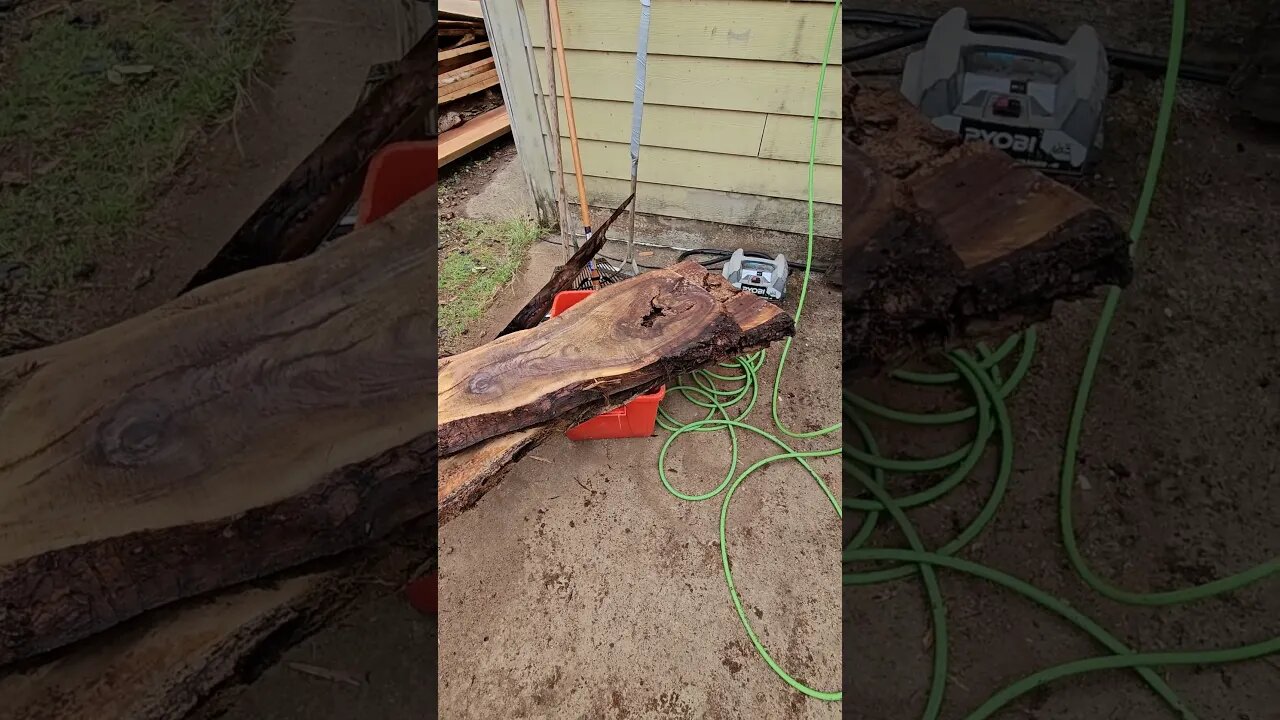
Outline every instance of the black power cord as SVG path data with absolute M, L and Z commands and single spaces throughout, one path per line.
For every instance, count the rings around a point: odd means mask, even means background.
M 858 62 L 924 43 L 927 39 L 936 19 L 922 16 L 884 11 L 859 10 L 846 8 L 842 13 L 843 24 L 880 26 L 906 29 L 901 34 L 867 43 L 844 47 L 842 55 L 844 63 Z M 1031 22 L 1005 17 L 977 17 L 969 19 L 970 28 L 977 32 L 1018 36 L 1055 44 L 1064 44 L 1064 40 L 1045 27 Z M 1123 50 L 1106 48 L 1108 58 L 1115 66 L 1144 72 L 1156 76 L 1163 76 L 1169 58 Z M 1183 79 L 1217 85 L 1227 85 L 1233 75 L 1232 70 L 1204 65 L 1183 63 L 1178 76 Z
M 682 252 L 678 257 L 677 262 L 682 261 L 693 256 L 709 256 L 708 260 L 700 260 L 699 263 L 707 267 L 712 267 L 723 264 L 732 256 L 733 251 L 714 248 L 697 248 Z M 776 256 L 757 251 L 743 250 L 746 256 L 760 259 L 773 260 Z M 818 274 L 825 273 L 829 268 L 815 264 L 810 266 L 811 273 Z M 804 271 L 806 265 L 800 262 L 788 261 L 788 266 L 792 269 Z
M 624 269 L 630 264 L 629 262 L 608 256 L 598 252 L 595 257 L 608 261 L 616 267 Z M 664 268 L 660 266 L 649 265 L 637 262 L 637 267 L 649 270 L 657 270 Z M 559 246 L 561 244 L 560 240 L 552 237 L 543 237 L 542 241 Z
M 703 255 L 710 256 L 710 259 L 698 261 L 706 267 L 712 267 L 726 262 L 733 252 L 715 248 L 697 248 L 681 252 L 677 259 L 677 263 L 690 257 Z M 630 263 L 601 253 L 597 253 L 596 257 L 608 261 L 618 267 L 624 269 Z M 772 260 L 776 256 L 756 251 L 743 251 L 747 256 Z M 825 272 L 830 268 L 815 264 L 811 266 L 811 273 L 820 274 Z M 637 262 L 638 267 L 648 270 L 655 270 L 664 269 L 664 266 L 655 266 Z M 794 270 L 804 270 L 804 263 L 788 261 L 788 265 Z M 559 240 L 550 237 L 541 239 L 544 242 L 559 245 Z
M 1059 43 L 1063 42 L 1053 32 L 1042 26 L 1032 22 L 1011 18 L 989 16 L 970 19 L 970 27 L 979 32 L 1015 35 L 1048 42 Z M 936 20 L 923 16 L 885 11 L 860 10 L 846 7 L 842 12 L 842 21 L 846 24 L 859 24 L 876 25 L 909 29 L 917 29 L 932 26 Z

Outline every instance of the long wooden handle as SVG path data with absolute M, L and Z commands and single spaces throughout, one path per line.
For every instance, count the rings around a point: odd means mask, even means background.
M 548 92 L 545 99 L 545 114 L 547 115 L 553 140 L 550 144 L 556 167 L 555 184 L 554 186 L 558 210 L 557 223 L 560 229 L 562 249 L 562 261 L 567 261 L 571 255 L 571 231 L 568 225 L 567 194 L 560 140 L 558 101 L 556 89 L 555 41 L 550 20 L 551 15 L 550 0 L 544 0 L 544 11 L 548 21 L 546 25 L 546 45 L 545 50 L 548 78 Z M 576 250 L 577 244 L 575 239 L 572 243 L 572 248 Z
M 583 227 L 589 231 L 591 224 L 577 135 L 570 83 L 565 56 L 563 37 L 559 13 L 558 0 L 550 0 L 550 23 L 555 36 L 557 56 L 564 92 L 567 121 L 571 143 L 571 149 L 578 190 L 580 211 Z M 555 138 L 554 142 L 559 142 L 559 138 Z

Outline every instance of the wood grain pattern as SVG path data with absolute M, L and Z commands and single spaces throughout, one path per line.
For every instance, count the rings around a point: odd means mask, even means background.
M 497 70 L 490 70 L 463 80 L 442 90 L 438 100 L 440 104 L 450 102 L 482 92 L 490 88 L 498 86 L 500 82 Z
M 653 272 L 601 289 L 566 312 L 532 329 L 515 333 L 439 362 L 438 427 L 441 457 L 450 455 L 497 436 L 555 421 L 580 421 L 589 403 L 591 413 L 622 404 L 615 399 L 622 394 L 651 387 L 665 379 L 762 346 L 791 333 L 791 319 L 777 307 L 751 294 L 734 291 L 724 279 L 692 261 Z
M 436 206 L 434 186 L 391 215 L 310 258 L 237 275 L 196 291 L 141 317 L 67 343 L 0 361 L 0 577 L 0 664 L 56 648 L 169 602 L 261 576 L 361 544 L 434 507 L 425 481 L 434 471 L 435 314 L 434 309 Z
M 442 134 L 439 139 L 437 168 L 443 167 L 481 146 L 510 132 L 510 119 L 505 106 L 500 106 L 471 119 L 465 123 Z
M 1101 286 L 1126 284 L 1133 274 L 1127 237 L 1116 221 L 1083 196 L 1035 171 L 1016 166 L 1008 156 L 982 143 L 963 144 L 959 136 L 935 128 L 895 91 L 864 88 L 846 73 L 843 152 L 844 240 L 843 267 L 844 307 L 844 368 L 847 375 L 873 372 L 906 354 L 942 347 L 953 340 L 986 334 L 1007 334 L 1049 314 L 1054 302 L 1082 297 Z

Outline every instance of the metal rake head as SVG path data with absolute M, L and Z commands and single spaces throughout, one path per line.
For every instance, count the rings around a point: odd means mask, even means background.
M 607 260 L 597 258 L 591 261 L 578 275 L 575 282 L 575 289 L 582 290 L 590 290 L 595 289 L 619 282 L 627 278 L 626 274 Z

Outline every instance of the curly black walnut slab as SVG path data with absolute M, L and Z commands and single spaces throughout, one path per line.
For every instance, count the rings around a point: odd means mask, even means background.
M 435 310 L 434 306 L 436 201 L 434 187 L 383 220 L 306 259 L 247 272 L 200 288 L 146 315 L 67 343 L 0 360 L 0 665 L 59 647 L 165 604 L 263 576 L 370 542 L 403 522 L 434 510 L 430 479 L 435 471 Z

